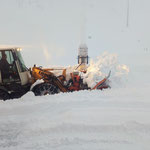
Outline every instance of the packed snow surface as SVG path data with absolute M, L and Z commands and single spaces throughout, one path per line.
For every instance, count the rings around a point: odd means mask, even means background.
M 118 149 L 125 150 L 150 150 L 150 122 L 149 118 L 150 112 L 150 101 L 145 95 L 149 95 L 149 88 L 140 88 L 144 93 L 138 91 L 137 88 L 129 87 L 131 88 L 116 88 L 103 91 L 84 91 L 60 94 L 49 96 L 36 97 L 30 92 L 20 99 L 9 101 L 0 101 L 0 149 L 3 150 L 35 150 L 39 149 L 46 150 L 52 149 L 63 150 L 79 150 L 83 149 L 88 150 L 94 149 L 95 150 L 114 150 Z
M 52 149 L 59 150 L 150 150 L 150 122 L 149 118 L 150 114 L 150 108 L 149 91 L 150 87 L 149 82 L 149 73 L 145 68 L 145 72 L 140 70 L 138 67 L 136 69 L 131 67 L 131 74 L 127 76 L 125 75 L 129 72 L 129 68 L 125 65 L 121 65 L 113 61 L 116 56 L 109 55 L 111 61 L 107 66 L 111 66 L 112 74 L 110 78 L 112 88 L 101 91 L 99 90 L 89 91 L 88 90 L 70 93 L 61 93 L 54 95 L 50 95 L 35 97 L 32 92 L 29 92 L 20 99 L 5 101 L 0 101 L 0 150 L 54 150 Z M 101 70 L 104 74 L 102 62 L 101 63 L 99 58 L 95 63 L 90 63 L 90 67 L 93 64 L 96 71 L 92 70 L 96 73 L 101 65 Z M 106 72 L 111 68 L 107 68 Z M 137 73 L 139 77 L 135 77 Z M 125 79 L 126 83 L 122 80 Z M 103 56 L 102 61 L 105 57 Z

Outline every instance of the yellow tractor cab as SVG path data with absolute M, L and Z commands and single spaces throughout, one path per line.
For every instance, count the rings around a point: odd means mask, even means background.
M 4 49 L 0 49 L 0 99 L 6 99 L 17 98 L 21 96 L 26 93 L 29 89 L 31 85 L 31 76 L 30 72 L 26 66 L 25 65 L 20 52 L 22 50 L 19 48 L 2 48 Z

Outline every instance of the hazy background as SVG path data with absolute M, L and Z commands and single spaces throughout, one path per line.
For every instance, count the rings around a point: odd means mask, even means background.
M 28 67 L 30 67 L 34 64 L 43 66 L 60 65 L 72 65 L 77 63 L 78 47 L 80 43 L 85 42 L 89 49 L 89 53 L 90 59 L 100 55 L 105 51 L 118 54 L 118 58 L 121 63 L 129 65 L 130 68 L 137 64 L 142 68 L 147 65 L 147 69 L 150 65 L 150 24 L 150 0 L 129 0 L 129 15 L 128 26 L 127 23 L 127 14 L 128 0 L 0 0 L 0 45 L 8 45 L 23 46 L 23 56 Z

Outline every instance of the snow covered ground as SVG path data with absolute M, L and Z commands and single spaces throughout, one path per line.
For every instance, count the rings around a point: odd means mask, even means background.
M 150 112 L 150 102 L 148 97 L 149 93 L 149 87 L 137 89 L 136 87 L 128 87 L 126 88 L 120 88 L 110 89 L 103 91 L 85 91 L 61 94 L 50 96 L 36 97 L 30 92 L 20 99 L 11 101 L 0 102 L 0 149 L 3 150 L 35 150 L 42 149 L 47 150 L 51 149 L 64 150 L 79 150 L 83 149 L 88 150 L 94 149 L 95 150 L 114 150 L 118 149 L 125 150 L 150 150 L 150 122 L 149 118 Z
M 149 91 L 150 87 L 148 78 L 149 74 L 146 77 L 146 73 L 137 68 L 129 75 L 126 83 L 120 84 L 120 86 L 114 86 L 110 89 L 107 89 L 103 91 L 84 91 L 69 93 L 62 93 L 55 95 L 49 95 L 40 97 L 36 97 L 30 92 L 19 99 L 7 101 L 0 101 L 0 150 L 50 150 L 54 149 L 59 150 L 111 150 L 150 150 L 150 122 L 149 118 L 150 114 L 150 110 Z M 144 74 L 145 78 L 141 79 L 136 77 L 136 73 L 140 77 Z M 111 81 L 116 80 L 112 75 Z

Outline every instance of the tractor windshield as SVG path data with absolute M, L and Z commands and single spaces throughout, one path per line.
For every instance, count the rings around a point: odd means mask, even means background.
M 21 72 L 24 72 L 28 70 L 27 67 L 26 67 L 21 54 L 20 50 L 17 50 L 16 54 L 18 58 L 19 64 L 20 64 Z
M 4 82 L 3 83 L 5 82 L 6 83 L 17 81 L 21 81 L 20 80 L 17 68 L 13 54 L 11 50 L 8 49 L 4 50 L 6 49 L 0 51 L 0 76 L 1 76 L 0 78 L 3 80 L 0 80 Z

